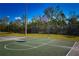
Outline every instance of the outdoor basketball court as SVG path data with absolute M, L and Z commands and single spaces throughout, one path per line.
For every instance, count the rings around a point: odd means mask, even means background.
M 78 51 L 78 48 L 73 46 L 76 45 L 77 47 L 78 43 L 74 41 L 57 40 L 55 39 L 44 38 L 40 39 L 38 38 L 26 37 L 26 39 L 23 37 L 0 37 L 0 39 L 4 40 L 3 39 L 5 40 L 3 41 L 1 41 L 0 44 L 0 55 L 10 55 L 19 56 L 19 55 L 23 56 L 21 55 L 26 56 L 37 56 L 35 55 L 40 56 L 64 56 L 73 55 L 71 54 L 73 49 L 71 48 L 76 48 L 73 50 Z M 20 41 L 23 40 L 25 41 Z

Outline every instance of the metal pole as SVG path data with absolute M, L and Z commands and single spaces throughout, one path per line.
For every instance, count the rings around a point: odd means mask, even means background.
M 24 11 L 25 15 L 24 17 L 25 25 L 24 23 L 25 27 L 25 40 L 27 37 L 26 38 L 27 35 L 27 17 L 25 16 L 27 16 L 26 12 L 27 14 L 27 9 L 25 5 L 25 13 Z
M 25 16 L 25 37 L 26 39 L 27 31 L 27 20 Z

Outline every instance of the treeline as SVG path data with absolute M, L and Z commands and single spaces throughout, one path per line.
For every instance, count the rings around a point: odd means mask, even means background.
M 62 9 L 58 6 L 54 7 L 49 7 L 44 10 L 43 15 L 41 15 L 37 16 L 37 15 L 33 17 L 32 17 L 31 21 L 32 20 L 31 22 L 27 22 L 27 18 L 26 16 L 23 16 L 22 19 L 17 19 L 12 21 L 8 21 L 10 20 L 9 17 L 6 16 L 2 18 L 0 18 L 0 32 L 9 32 L 22 33 L 26 33 L 24 32 L 31 33 L 39 33 L 37 34 L 41 33 L 44 34 L 42 33 L 51 34 L 60 34 L 75 35 L 79 35 L 79 15 L 77 14 L 75 13 L 77 12 L 72 11 L 74 12 L 72 12 L 68 15 L 66 15 Z M 27 23 L 27 26 L 26 24 Z
M 26 17 L 24 16 L 23 15 L 22 19 L 17 18 L 19 19 L 10 20 L 8 16 L 6 16 L 0 19 L 0 32 L 8 32 L 12 33 L 10 32 L 19 33 L 24 33 L 25 31 L 25 23 Z
M 27 32 L 30 33 L 46 33 L 53 34 L 51 33 L 56 34 L 61 34 L 74 35 L 79 35 L 79 23 L 78 19 L 79 21 L 79 16 L 77 15 L 75 11 L 71 12 L 70 14 L 66 16 L 62 9 L 58 6 L 54 7 L 49 7 L 44 10 L 44 14 L 41 16 L 42 15 L 36 16 L 35 16 L 32 18 L 32 22 L 29 22 L 27 26 Z

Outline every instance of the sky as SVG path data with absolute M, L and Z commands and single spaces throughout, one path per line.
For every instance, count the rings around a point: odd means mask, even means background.
M 0 3 L 0 18 L 2 18 L 6 16 L 8 16 L 10 20 L 10 21 L 14 21 L 16 19 L 21 19 L 24 14 L 25 14 L 25 10 L 26 6 L 25 4 L 18 4 L 14 3 L 16 4 L 8 3 Z
M 44 10 L 49 7 L 54 7 L 59 6 L 63 11 L 67 17 L 71 14 L 69 13 L 75 11 L 77 15 L 78 13 L 79 15 L 79 4 L 75 3 L 39 3 L 41 4 L 35 3 L 37 4 L 32 3 L 30 4 L 28 4 L 28 18 L 30 22 L 32 18 L 32 17 L 38 15 L 43 15 L 44 14 Z
M 64 12 L 66 16 L 69 16 L 69 12 L 74 11 L 78 14 L 79 14 L 79 4 L 77 3 L 0 3 L 0 18 L 7 16 L 9 17 L 10 21 L 14 21 L 16 19 L 21 19 L 24 14 L 26 14 L 28 18 L 28 21 L 31 21 L 32 17 L 38 15 L 43 15 L 44 14 L 44 10 L 49 7 L 53 7 L 60 6 L 60 7 Z

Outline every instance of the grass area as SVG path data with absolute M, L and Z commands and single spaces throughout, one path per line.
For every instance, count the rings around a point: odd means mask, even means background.
M 27 36 L 30 36 L 34 38 L 47 38 L 52 39 L 65 40 L 72 40 L 77 41 L 78 40 L 79 42 L 79 36 L 69 36 L 65 35 L 53 34 L 27 34 Z
M 0 55 L 2 55 L 2 56 L 65 56 L 68 52 L 70 49 L 66 48 L 57 47 L 57 46 L 51 46 L 51 45 L 59 45 L 60 44 L 62 46 L 64 44 L 64 46 L 71 46 L 72 47 L 74 43 L 74 41 L 73 42 L 71 41 L 71 42 L 68 41 L 68 42 L 62 42 L 62 45 L 61 42 L 58 41 L 55 41 L 54 40 L 52 41 L 52 40 L 48 40 L 48 39 L 32 39 L 32 40 L 27 40 L 26 42 L 6 41 L 5 42 L 0 42 Z M 52 42 L 47 45 L 41 46 L 39 48 L 38 45 L 35 45 L 33 46 L 33 44 L 35 44 L 35 43 L 41 43 L 41 44 L 39 44 L 40 45 L 44 43 L 47 43 L 47 42 Z M 8 50 L 4 48 L 4 45 L 9 45 L 7 46 L 8 48 L 12 48 L 12 49 L 28 49 L 28 50 Z M 35 47 L 35 46 L 38 47 L 38 48 L 28 49 L 28 48 L 31 48 L 29 46 L 24 46 L 24 45 L 29 45 Z M 55 43 L 56 42 L 56 43 Z M 58 43 L 57 42 L 58 42 Z M 52 43 L 52 44 L 51 43 Z
M 0 36 L 25 36 L 25 34 L 15 33 L 4 32 L 0 32 Z
M 33 38 L 46 38 L 53 39 L 66 40 L 79 40 L 79 36 L 71 36 L 65 35 L 53 34 L 26 34 L 26 36 L 29 36 Z M 25 36 L 25 34 L 15 33 L 10 33 L 4 32 L 0 32 L 0 36 Z

